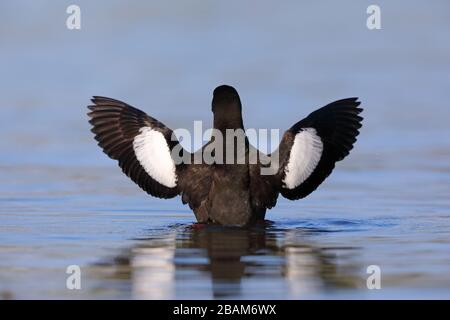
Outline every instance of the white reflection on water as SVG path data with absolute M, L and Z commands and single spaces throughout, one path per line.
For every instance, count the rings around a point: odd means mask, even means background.
M 168 246 L 152 248 L 153 247 L 138 247 L 133 249 L 132 252 L 131 267 L 133 271 L 131 280 L 133 285 L 132 294 L 135 299 L 167 299 L 172 297 L 174 293 L 173 292 L 175 267 L 173 262 L 175 251 L 175 245 L 168 245 Z
M 148 237 L 140 239 L 134 247 L 128 249 L 119 256 L 104 264 L 115 271 L 108 277 L 127 278 L 131 283 L 131 296 L 136 299 L 212 298 L 229 299 L 269 298 L 276 299 L 295 299 L 311 297 L 324 290 L 357 288 L 362 286 L 365 280 L 359 276 L 354 267 L 345 260 L 337 267 L 335 253 L 330 253 L 324 248 L 316 247 L 306 236 L 311 230 L 287 230 L 261 226 L 247 229 L 226 228 L 217 226 L 201 227 L 195 225 L 177 227 L 155 234 L 149 233 Z M 344 248 L 358 254 L 356 248 Z M 314 228 L 313 233 L 323 232 Z M 340 248 L 327 248 L 335 250 Z

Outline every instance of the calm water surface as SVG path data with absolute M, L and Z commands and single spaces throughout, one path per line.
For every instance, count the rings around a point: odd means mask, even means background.
M 246 299 L 311 299 L 450 298 L 450 95 L 450 48 L 448 40 L 450 5 L 445 1 L 378 2 L 382 8 L 383 30 L 369 31 L 365 26 L 367 2 L 349 0 L 344 7 L 332 1 L 304 5 L 297 1 L 287 2 L 283 8 L 262 0 L 258 8 L 232 1 L 220 6 L 197 1 L 169 5 L 165 2 L 130 1 L 125 8 L 121 1 L 96 2 L 78 1 L 83 13 L 82 31 L 72 32 L 65 29 L 65 6 L 51 1 L 5 1 L 0 4 L 1 69 L 0 86 L 0 298 L 89 299 L 199 299 L 203 298 Z M 193 213 L 177 199 L 161 200 L 149 197 L 125 177 L 116 165 L 99 151 L 89 131 L 85 107 L 91 94 L 120 98 L 140 107 L 172 128 L 191 128 L 195 119 L 211 124 L 210 101 L 212 89 L 222 83 L 232 84 L 241 92 L 246 128 L 287 128 L 316 108 L 339 98 L 359 95 L 364 107 L 364 127 L 354 150 L 317 191 L 304 200 L 293 202 L 280 198 L 276 207 L 267 213 L 268 224 L 246 229 L 196 226 Z M 82 272 L 82 290 L 66 290 L 66 269 L 68 265 L 80 265 Z M 381 268 L 381 290 L 367 290 L 367 269 L 372 264 Z

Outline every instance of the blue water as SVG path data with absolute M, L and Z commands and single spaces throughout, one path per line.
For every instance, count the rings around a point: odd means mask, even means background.
M 50 1 L 3 1 L 0 5 L 0 299 L 35 298 L 86 299 L 107 298 L 160 298 L 339 299 L 450 298 L 450 92 L 450 47 L 447 39 L 450 26 L 450 4 L 445 1 L 377 1 L 382 11 L 382 30 L 369 31 L 366 27 L 368 1 L 323 1 L 306 4 L 296 1 L 246 3 L 231 0 L 221 4 L 198 1 L 162 2 L 78 1 L 82 11 L 82 30 L 69 32 L 65 26 L 67 3 Z M 123 175 L 118 167 L 99 150 L 90 132 L 85 109 L 91 95 L 104 95 L 128 101 L 173 128 L 193 128 L 193 120 L 204 120 L 204 127 L 211 123 L 210 101 L 213 88 L 223 82 L 237 87 L 244 105 L 244 120 L 247 128 L 279 128 L 284 130 L 316 108 L 340 98 L 359 96 L 364 108 L 364 125 L 355 148 L 319 189 L 304 200 L 293 202 L 281 198 L 267 216 L 271 223 L 249 229 L 195 228 L 193 213 L 177 199 L 162 200 L 149 197 Z M 66 271 L 68 265 L 79 265 L 82 271 L 81 290 L 66 289 Z M 379 265 L 381 272 L 381 290 L 369 290 L 366 285 L 369 265 Z

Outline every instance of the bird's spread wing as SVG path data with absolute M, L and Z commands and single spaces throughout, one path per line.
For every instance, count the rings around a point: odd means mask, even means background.
M 286 198 L 293 200 L 304 198 L 316 189 L 333 170 L 336 162 L 345 158 L 353 147 L 359 132 L 363 118 L 358 115 L 362 112 L 356 97 L 336 101 L 313 112 L 304 119 L 298 122 L 285 132 L 278 148 L 275 153 L 278 157 L 279 168 L 274 175 L 263 176 L 263 180 L 269 181 Z M 272 155 L 272 161 L 277 158 Z
M 123 102 L 110 98 L 94 96 L 92 100 L 93 104 L 87 107 L 92 111 L 88 113 L 92 126 L 92 130 L 99 145 L 110 158 L 117 160 L 124 173 L 128 176 L 145 191 L 153 196 L 164 198 L 170 198 L 179 194 L 178 179 L 182 167 L 176 164 L 171 155 L 172 149 L 180 144 L 172 135 L 172 131 L 159 121 L 147 115 L 143 112 Z
M 118 100 L 95 96 L 92 100 L 93 104 L 87 107 L 91 110 L 88 114 L 92 125 L 92 130 L 99 145 L 110 158 L 117 160 L 123 172 L 144 190 L 152 196 L 163 198 L 171 198 L 182 193 L 184 203 L 188 203 L 193 210 L 197 209 L 203 202 L 207 198 L 211 183 L 211 167 L 204 164 L 194 164 L 194 155 L 183 149 L 171 130 L 159 121 L 149 116 L 142 111 Z M 184 159 L 191 159 L 188 163 L 183 162 Z

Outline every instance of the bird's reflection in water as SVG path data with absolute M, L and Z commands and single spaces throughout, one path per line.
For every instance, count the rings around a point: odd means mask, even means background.
M 351 263 L 352 258 L 337 265 L 337 250 L 351 256 L 355 253 L 355 248 L 330 248 L 314 246 L 308 239 L 308 231 L 296 229 L 292 230 L 284 230 L 272 226 L 256 227 L 247 229 L 210 226 L 199 228 L 194 225 L 177 227 L 160 231 L 151 231 L 148 237 L 139 240 L 137 245 L 129 250 L 126 257 L 116 259 L 122 266 L 121 271 L 126 270 L 131 283 L 132 297 L 139 299 L 169 299 L 173 298 L 188 299 L 217 298 L 284 299 L 309 297 L 319 290 L 328 290 L 359 287 L 364 282 L 358 274 L 361 267 Z

